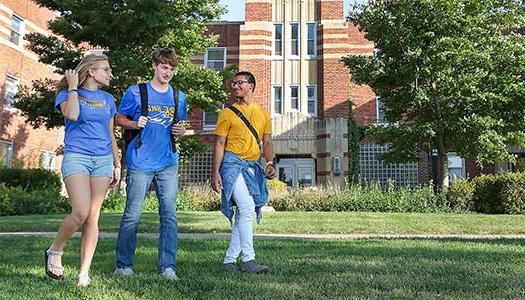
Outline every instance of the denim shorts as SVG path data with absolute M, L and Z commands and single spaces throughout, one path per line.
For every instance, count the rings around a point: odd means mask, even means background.
M 94 156 L 76 153 L 65 153 L 63 159 L 61 169 L 62 174 L 62 178 L 64 179 L 71 175 L 76 174 L 84 174 L 88 176 L 109 177 L 113 177 L 113 156 L 112 154 L 100 156 Z

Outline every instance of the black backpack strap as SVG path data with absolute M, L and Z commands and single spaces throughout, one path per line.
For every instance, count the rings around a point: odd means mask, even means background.
M 137 86 L 139 86 L 140 95 L 141 103 L 141 116 L 148 116 L 148 103 L 147 84 L 145 83 L 141 83 Z M 138 134 L 137 133 L 137 138 L 135 146 L 136 149 L 140 148 L 142 144 L 141 138 L 141 134 L 144 128 L 140 128 Z
M 231 109 L 243 122 L 244 122 L 253 135 L 256 140 L 260 148 L 261 146 L 261 141 L 256 130 L 255 129 L 251 124 L 248 119 L 244 116 L 244 114 L 235 107 L 233 106 L 231 106 L 227 108 Z
M 174 113 L 172 121 L 172 125 L 176 124 L 178 121 L 178 114 L 179 106 L 178 108 L 179 102 L 179 90 L 177 89 L 173 89 L 174 101 L 174 105 L 175 105 L 174 109 Z M 174 152 L 176 152 L 175 142 L 175 138 L 173 134 L 174 133 L 170 133 L 173 151 Z

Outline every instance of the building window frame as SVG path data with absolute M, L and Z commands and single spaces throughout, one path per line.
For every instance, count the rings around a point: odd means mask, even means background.
M 218 71 L 224 69 L 227 65 L 227 48 L 225 47 L 209 47 L 211 48 L 207 48 L 205 53 L 204 60 L 204 66 L 207 68 L 212 69 Z M 214 51 L 223 50 L 223 55 L 222 60 L 214 59 L 210 59 L 209 56 L 209 50 Z M 223 63 L 222 64 L 222 68 L 218 68 L 212 67 L 207 64 L 212 63 L 217 63 L 219 62 Z
M 466 170 L 465 159 L 455 152 L 448 152 L 447 155 L 447 166 L 449 179 L 449 183 L 453 183 L 458 180 L 465 179 L 466 177 Z
M 307 54 L 308 58 L 312 59 L 317 57 L 317 23 L 315 22 L 308 22 L 306 27 L 307 33 L 307 42 L 306 46 L 307 50 Z M 313 36 L 310 36 L 310 27 L 312 26 L 314 27 L 312 32 Z M 311 52 L 309 47 L 310 43 L 313 43 L 312 50 Z
M 271 96 L 272 102 L 272 115 L 275 116 L 279 116 L 283 114 L 284 110 L 283 102 L 284 104 L 283 97 L 283 86 L 281 85 L 272 85 L 272 92 Z M 280 97 L 279 101 L 276 101 L 276 89 L 279 89 L 280 91 Z M 279 112 L 276 112 L 277 104 L 276 102 L 279 102 Z
M 215 129 L 217 122 L 219 114 L 219 111 L 215 112 L 212 112 L 203 110 L 202 115 L 202 120 L 203 130 L 211 130 Z M 207 113 L 208 115 L 213 114 L 217 115 L 216 116 L 216 120 L 215 123 L 206 123 L 206 117 Z M 224 104 L 222 104 L 221 107 L 222 110 L 224 108 Z
M 384 106 L 384 100 L 383 102 L 380 96 L 376 96 L 375 98 L 376 110 L 376 124 L 387 124 L 388 122 L 386 119 L 385 115 Z
M 301 45 L 300 41 L 301 31 L 300 32 L 301 27 L 299 22 L 290 22 L 290 59 L 296 59 L 300 58 L 301 50 Z M 295 33 L 298 34 L 296 38 L 293 37 L 294 31 L 294 27 L 296 27 Z M 295 44 L 295 48 L 297 53 L 294 53 L 294 46 Z
M 299 112 L 301 109 L 301 103 L 300 98 L 301 100 L 300 93 L 300 85 L 295 84 L 291 84 L 290 86 L 289 84 L 289 95 L 290 111 L 295 112 Z M 293 95 L 293 91 L 295 88 L 297 92 L 297 96 L 295 98 Z M 294 101 L 296 101 L 298 107 L 294 108 Z M 296 99 L 296 100 L 293 99 L 297 98 Z
M 17 109 L 13 107 L 14 101 L 14 97 L 18 94 L 20 82 L 19 78 L 9 74 L 6 74 L 6 76 L 4 82 L 4 93 L 2 96 L 3 99 L 2 104 L 3 108 L 7 110 L 14 111 Z M 10 86 L 13 87 L 14 85 L 14 89 L 10 88 Z
M 284 24 L 282 23 L 274 23 L 273 38 L 273 54 L 274 58 L 278 59 L 282 59 L 283 57 L 283 51 L 284 45 L 283 41 L 286 40 L 282 37 L 284 37 Z M 277 36 L 277 28 L 280 27 L 280 38 L 278 41 Z M 278 53 L 278 43 L 280 44 L 280 47 L 279 52 L 281 53 Z
M 13 150 L 13 142 L 2 140 L 0 140 L 0 146 L 6 147 L 6 153 L 4 159 L 4 161 L 0 161 L 0 167 L 3 167 L 10 168 L 12 164 Z
M 21 17 L 15 14 L 13 14 L 11 18 L 11 24 L 9 41 L 14 45 L 18 47 L 21 47 L 23 43 L 23 39 L 25 26 L 24 19 Z M 15 26 L 18 22 L 18 30 L 15 29 Z
M 312 116 L 316 116 L 317 114 L 318 94 L 317 89 L 317 85 L 315 84 L 307 84 L 306 87 L 307 103 L 306 107 L 306 111 L 307 115 Z M 314 91 L 313 99 L 310 98 L 310 89 L 313 89 Z M 313 111 L 314 112 L 310 111 L 310 103 L 313 102 Z
M 40 160 L 39 164 L 41 169 L 50 170 L 55 170 L 56 164 L 55 165 L 56 159 L 56 153 L 52 151 L 45 150 L 41 150 L 40 153 Z

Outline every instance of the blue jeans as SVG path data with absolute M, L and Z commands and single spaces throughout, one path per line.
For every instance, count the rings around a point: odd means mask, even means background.
M 178 189 L 178 165 L 174 164 L 162 170 L 154 172 L 144 172 L 136 170 L 128 170 L 126 181 L 127 185 L 126 189 L 127 195 L 126 206 L 120 224 L 116 249 L 116 262 L 117 268 L 133 268 L 133 260 L 135 253 L 137 237 L 137 230 L 145 198 L 152 180 L 155 179 L 156 183 L 156 193 L 159 203 L 160 229 L 159 246 L 158 253 L 159 259 L 158 272 L 162 272 L 167 268 L 176 268 L 177 236 L 176 201 Z

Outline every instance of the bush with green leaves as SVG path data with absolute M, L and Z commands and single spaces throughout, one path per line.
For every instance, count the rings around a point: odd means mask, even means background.
M 29 190 L 29 191 L 17 186 L 8 186 L 4 183 L 0 183 L 0 216 L 13 215 L 41 214 L 60 213 L 65 213 L 69 211 L 69 204 L 66 198 L 61 197 L 59 190 L 49 188 L 45 189 Z
M 335 187 L 316 187 L 300 190 L 296 190 L 282 197 L 278 197 L 270 200 L 270 205 L 277 210 L 314 211 L 362 211 L 385 212 L 441 212 L 450 211 L 447 199 L 441 194 L 434 194 L 432 185 L 415 188 L 394 188 L 391 184 L 384 190 L 377 184 L 369 184 L 367 185 L 354 185 L 344 189 L 339 189 Z
M 475 185 L 469 180 L 458 180 L 451 185 L 446 191 L 446 196 L 450 205 L 453 210 L 462 211 L 475 211 L 474 197 Z
M 46 189 L 51 188 L 60 191 L 62 182 L 59 175 L 51 171 L 42 169 L 20 169 L 0 168 L 0 182 L 5 183 L 6 186 L 13 187 L 20 187 L 27 191 Z
M 494 175 L 482 175 L 474 178 L 472 182 L 475 187 L 473 195 L 473 199 L 476 211 L 481 213 L 494 214 L 515 214 L 525 212 L 525 173 L 512 173 L 507 172 Z

